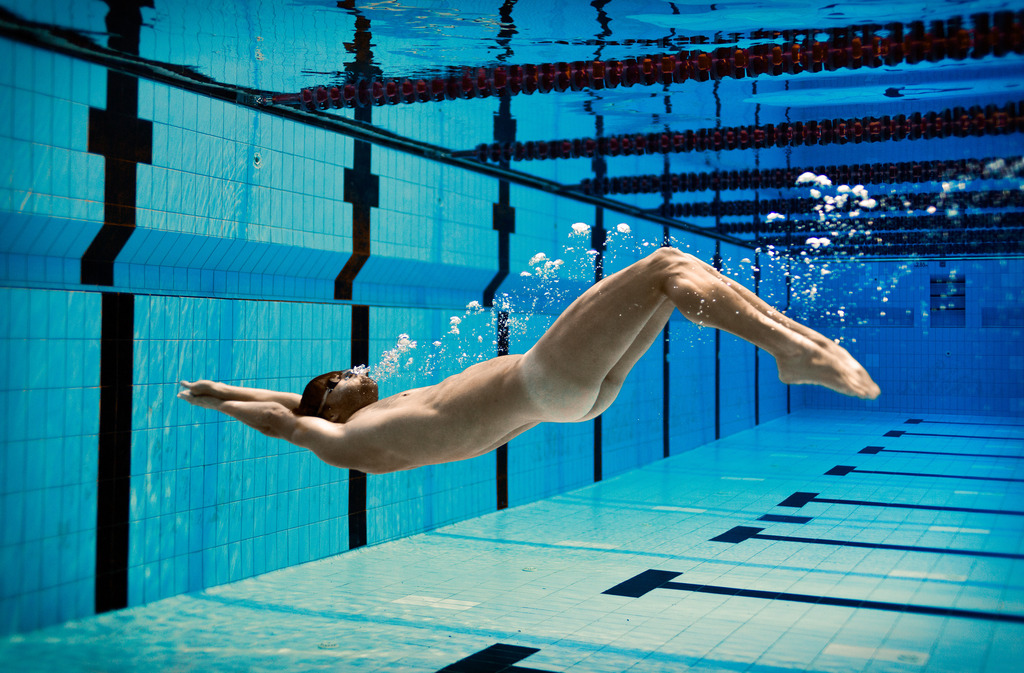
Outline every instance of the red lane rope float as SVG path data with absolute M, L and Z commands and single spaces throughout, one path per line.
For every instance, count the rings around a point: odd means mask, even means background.
M 558 140 L 543 142 L 481 144 L 474 152 L 478 160 L 534 160 L 582 157 L 600 155 L 619 156 L 667 153 L 820 145 L 1009 134 L 1024 130 L 1024 101 L 998 107 L 994 105 L 947 109 L 941 112 L 917 113 L 910 115 L 830 119 L 815 121 L 702 129 L 691 131 L 655 134 L 631 134 L 589 139 Z
M 304 88 L 300 92 L 265 96 L 266 103 L 296 105 L 309 110 L 477 98 L 509 94 L 513 95 L 639 86 L 660 86 L 692 80 L 701 81 L 878 67 L 950 59 L 959 60 L 1024 52 L 1024 11 L 971 15 L 972 28 L 964 28 L 962 17 L 930 22 L 926 31 L 924 22 L 901 23 L 812 30 L 774 32 L 785 42 L 760 44 L 745 48 L 723 47 L 710 51 L 690 50 L 623 60 L 601 60 L 470 68 L 463 68 L 461 74 L 435 79 L 363 78 L 344 84 Z M 830 37 L 823 42 L 814 38 L 822 33 Z
M 804 172 L 826 175 L 836 184 L 885 184 L 933 182 L 963 178 L 975 179 L 985 177 L 986 168 L 999 158 L 938 160 L 933 161 L 820 166 L 805 168 L 715 171 L 703 173 L 654 174 L 583 180 L 578 187 L 583 193 L 593 195 L 654 193 L 674 193 L 760 189 L 784 189 L 794 187 L 797 177 Z M 1008 161 L 1019 161 L 1020 156 Z

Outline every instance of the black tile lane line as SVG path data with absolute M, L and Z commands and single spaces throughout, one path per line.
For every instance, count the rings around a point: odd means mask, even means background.
M 914 614 L 975 619 L 999 622 L 1024 623 L 1024 615 L 1020 615 L 932 606 L 927 606 L 784 592 L 685 583 L 672 581 L 683 573 L 651 569 L 643 572 L 603 592 L 601 594 L 639 599 L 654 589 L 663 589 L 768 600 L 887 611 Z
M 920 433 L 896 430 L 885 432 L 884 437 L 891 437 L 896 438 L 906 436 L 939 437 L 965 439 L 998 440 L 1024 442 L 1024 438 L 1001 436 L 1003 437 L 982 436 L 951 434 L 929 433 Z
M 889 475 L 916 477 L 941 478 L 948 478 L 970 480 L 1005 482 L 1024 483 L 1024 479 L 972 476 L 952 474 L 916 473 L 904 472 L 862 470 L 853 466 L 839 465 L 826 472 L 825 476 L 845 476 L 851 473 Z
M 534 648 L 498 643 L 465 658 L 438 671 L 438 673 L 527 673 L 532 671 L 538 673 L 547 673 L 536 669 L 514 666 L 520 661 L 540 651 L 538 648 Z
M 834 546 L 927 553 L 944 554 L 985 558 L 1001 558 L 1019 560 L 1024 560 L 1024 555 L 999 552 L 989 552 L 974 550 L 933 547 L 921 547 L 917 546 L 862 542 L 843 540 L 762 534 L 763 528 L 743 526 L 737 526 L 726 532 L 711 539 L 710 541 L 737 544 L 750 539 Z
M 1024 511 L 987 509 L 901 503 L 891 503 L 871 501 L 819 498 L 818 493 L 802 492 L 796 492 L 777 505 L 783 507 L 800 508 L 810 502 L 886 508 L 915 509 L 951 512 L 1024 516 Z
M 943 456 L 981 458 L 1008 459 L 1024 459 L 1024 455 L 986 454 L 932 451 L 908 450 L 889 449 L 882 447 L 870 446 L 858 451 L 859 454 L 875 455 L 883 451 L 887 453 L 917 454 Z
M 759 517 L 758 521 L 781 523 L 804 524 L 812 521 L 812 517 L 804 517 L 783 515 L 771 514 L 766 514 Z

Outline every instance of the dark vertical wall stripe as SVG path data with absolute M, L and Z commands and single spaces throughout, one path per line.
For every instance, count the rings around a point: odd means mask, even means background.
M 498 448 L 496 458 L 496 508 L 500 510 L 508 507 L 508 447 L 507 443 Z M 501 311 L 498 315 L 497 337 L 498 343 L 497 356 L 503 356 L 509 354 L 509 314 Z
M 354 144 L 352 168 L 344 170 L 344 201 L 352 205 L 352 235 L 353 241 L 352 254 L 335 279 L 334 298 L 338 300 L 351 300 L 353 296 L 353 284 L 359 272 L 371 255 L 371 209 L 379 206 L 379 178 L 371 171 L 371 143 L 356 140 Z M 353 43 L 348 48 L 355 53 L 354 61 L 346 64 L 345 70 L 357 79 L 380 75 L 381 71 L 372 65 L 372 37 L 369 20 L 357 13 Z M 372 106 L 362 106 L 355 109 L 354 114 L 355 120 L 370 125 L 372 121 Z M 348 0 L 338 3 L 341 8 L 356 11 L 353 0 Z
M 795 227 L 791 217 L 791 201 L 786 200 L 785 224 L 785 246 L 790 250 Z M 791 278 L 792 268 L 788 254 L 785 261 L 786 269 L 785 278 L 786 292 L 785 311 L 789 311 L 792 291 Z M 784 148 L 786 170 L 792 170 L 792 147 L 788 146 Z M 793 387 L 786 385 L 786 414 L 791 413 L 792 409 L 791 391 Z M 785 113 L 786 123 L 791 123 L 791 108 L 787 107 Z M 784 90 L 788 92 L 790 88 L 790 81 L 787 77 L 784 81 Z
M 349 496 L 348 511 L 349 549 L 365 546 L 367 540 L 367 495 L 366 474 L 358 470 L 349 469 Z M 369 305 L 353 305 L 351 316 L 351 365 L 367 364 L 369 360 Z
M 510 237 L 515 231 L 515 210 L 510 203 L 510 184 L 504 180 L 498 180 L 498 202 L 492 205 L 492 229 L 498 232 L 498 270 L 484 291 L 483 304 L 488 307 L 492 306 L 497 290 L 510 272 Z M 511 114 L 511 96 L 506 89 L 500 99 L 498 112 L 494 116 L 494 139 L 499 142 L 513 142 L 516 134 L 516 123 Z M 508 445 L 504 444 L 496 450 L 495 480 L 496 486 L 496 508 L 500 510 L 508 507 Z M 499 311 L 497 315 L 496 355 L 500 357 L 508 354 L 510 350 L 509 315 L 507 311 Z M 504 168 L 509 168 L 509 160 L 503 159 L 499 164 Z M 512 7 L 507 5 L 509 19 Z
M 603 279 L 603 254 L 606 248 L 607 231 L 604 227 L 604 209 L 600 206 L 596 208 L 595 217 L 595 223 L 591 230 L 591 249 L 597 253 L 594 256 L 595 270 L 594 281 L 597 282 Z
M 760 349 L 754 346 L 754 425 L 760 425 L 760 374 L 759 369 Z M 760 219 L 758 214 L 760 210 L 759 189 L 755 189 L 754 194 L 755 207 L 752 222 L 756 241 L 759 235 Z M 755 250 L 754 261 L 754 294 L 759 296 L 759 287 L 761 272 L 759 253 Z M 755 127 L 760 128 L 760 104 L 756 104 L 755 109 L 754 121 Z M 760 149 L 755 147 L 754 152 L 755 170 L 760 170 Z M 755 80 L 752 84 L 752 97 L 757 100 L 757 84 Z
M 352 366 L 363 364 L 368 364 L 369 358 L 370 310 L 368 305 L 352 305 L 351 310 L 351 341 L 350 358 Z
M 136 194 L 137 164 L 152 162 L 152 122 L 138 118 L 138 79 L 108 70 L 106 110 L 89 108 L 88 151 L 105 156 L 104 223 L 82 257 L 80 279 L 83 284 L 113 286 L 114 261 L 129 239 L 136 225 Z M 106 18 L 110 48 L 138 55 L 139 36 L 142 20 L 140 7 L 152 7 L 152 1 L 107 1 L 110 8 Z
M 348 482 L 349 492 L 348 524 L 349 530 L 349 549 L 355 549 L 366 545 L 367 539 L 367 514 L 366 510 L 367 496 L 367 475 L 359 470 L 350 469 Z
M 95 611 L 102 612 L 127 607 L 130 485 L 131 467 L 133 347 L 134 331 L 134 295 L 109 293 L 102 297 L 100 372 L 100 416 L 98 446 L 97 500 L 97 535 L 95 589 Z
M 787 258 L 786 263 L 785 284 L 785 307 L 784 311 L 788 313 L 790 306 L 792 292 L 791 275 L 791 270 L 790 262 Z M 786 385 L 786 413 L 788 414 L 792 412 L 791 399 L 791 394 L 792 386 Z M 789 214 L 787 210 L 786 217 L 787 224 L 789 221 Z M 791 231 L 792 224 L 788 224 L 787 231 Z M 787 238 L 790 236 L 787 232 Z
M 340 300 L 351 300 L 354 280 L 371 254 L 371 234 L 370 227 L 371 209 L 379 205 L 379 178 L 371 172 L 371 144 L 363 141 L 354 141 L 353 167 L 344 169 L 344 201 L 352 205 L 352 254 L 335 280 L 334 298 Z M 355 115 L 357 120 L 370 123 L 372 115 L 370 106 L 356 109 Z
M 760 424 L 760 405 L 759 401 L 760 379 L 759 367 L 760 353 L 760 349 L 754 345 L 754 377 L 753 381 L 754 397 L 754 425 Z M 754 294 L 759 296 L 760 273 L 760 269 L 758 253 L 755 252 L 754 259 L 754 286 L 753 290 Z
M 508 446 L 507 443 L 497 449 L 496 454 L 496 509 L 501 510 L 508 507 Z
M 498 180 L 498 201 L 492 205 L 492 229 L 498 232 L 498 270 L 484 291 L 483 304 L 488 307 L 493 306 L 493 300 L 498 288 L 508 275 L 510 268 L 510 235 L 515 232 L 515 210 L 510 204 L 510 184 L 504 180 Z M 494 116 L 494 137 L 497 142 L 513 142 L 516 134 L 516 123 L 511 114 L 511 96 L 507 91 L 502 94 L 498 111 Z M 506 159 L 499 161 L 501 168 L 509 168 L 510 162 Z M 499 337 L 499 351 L 501 346 Z
M 670 363 L 671 347 L 670 340 L 671 336 L 670 323 L 666 323 L 663 331 L 662 344 L 662 358 L 663 393 L 662 406 L 663 441 L 663 457 L 668 458 L 671 453 L 671 408 L 670 404 L 671 386 L 671 367 Z M 663 247 L 671 246 L 671 238 L 668 226 L 663 226 Z
M 714 407 L 714 435 L 715 439 L 720 439 L 721 433 L 720 423 L 721 419 L 720 353 L 721 331 L 716 329 L 714 333 L 714 380 L 715 384 Z M 722 267 L 721 248 L 720 242 L 716 241 L 713 265 L 720 272 Z
M 721 435 L 721 419 L 720 352 L 721 330 L 716 329 L 714 340 L 715 349 L 714 362 L 715 384 L 715 404 L 714 433 L 715 439 L 719 439 Z M 716 121 L 715 128 L 720 130 L 722 115 L 722 102 L 719 91 L 721 81 L 715 80 L 713 87 L 713 95 L 715 102 L 715 117 Z M 715 207 L 715 232 L 721 231 L 721 188 L 716 186 L 714 199 Z M 722 271 L 721 243 L 716 240 L 713 265 L 717 271 Z
M 595 266 L 595 283 L 603 279 L 603 254 L 605 250 L 606 234 L 604 227 L 604 208 L 598 207 L 595 214 L 595 223 L 591 230 L 591 248 L 598 253 L 594 256 Z M 603 480 L 603 419 L 601 415 L 593 419 L 593 448 L 594 482 Z
M 604 209 L 598 205 L 595 210 L 595 222 L 591 229 L 591 249 L 597 252 L 594 257 L 595 269 L 595 283 L 603 279 L 603 255 L 606 243 L 607 233 L 604 227 Z M 603 480 L 603 418 L 599 415 L 593 420 L 593 448 L 594 482 Z M 591 162 L 595 181 L 603 181 L 607 174 L 607 161 L 603 155 L 596 155 Z M 603 115 L 595 115 L 595 135 L 599 140 L 603 135 Z
M 503 49 L 503 52 L 497 56 L 497 61 L 506 62 L 514 56 L 514 51 L 511 46 L 514 37 L 517 33 L 512 16 L 512 10 L 518 0 L 506 0 L 499 9 L 500 26 L 503 28 L 498 34 L 496 40 L 497 44 Z
M 354 141 L 353 167 L 344 169 L 344 201 L 352 205 L 352 233 L 353 241 L 352 254 L 335 280 L 334 298 L 340 300 L 351 300 L 354 280 L 371 254 L 371 229 L 370 225 L 371 209 L 379 205 L 379 177 L 371 172 L 371 144 L 363 141 Z M 355 114 L 356 120 L 371 123 L 372 107 L 357 108 Z
M 352 205 L 352 254 L 335 279 L 334 299 L 352 301 L 354 280 L 371 255 L 371 231 L 370 222 L 372 209 L 379 205 L 379 178 L 372 173 L 372 146 L 368 142 L 356 140 L 354 144 L 352 167 L 344 170 L 344 201 Z M 372 37 L 369 20 L 357 11 L 354 0 L 343 0 L 338 6 L 356 13 L 353 43 L 345 45 L 349 52 L 354 52 L 354 61 L 345 64 L 345 71 L 355 78 L 381 74 L 372 64 Z M 349 549 L 361 547 L 367 543 L 367 475 L 359 470 L 349 469 L 348 517 Z M 350 366 L 369 364 L 370 309 L 365 305 L 352 305 L 351 319 Z M 372 123 L 372 107 L 364 106 L 355 110 L 355 119 L 368 125 Z
M 670 406 L 669 402 L 671 391 L 670 342 L 670 330 L 669 323 L 665 324 L 662 337 L 662 423 L 663 445 L 663 457 L 668 458 L 671 452 L 670 427 Z M 671 162 L 668 154 L 666 154 L 663 161 L 663 175 L 667 178 L 663 184 L 662 199 L 663 205 L 667 207 L 671 204 L 673 194 L 671 190 Z M 668 225 L 663 225 L 662 238 L 662 247 L 668 247 L 672 245 Z M 666 112 L 671 113 L 669 97 L 666 98 Z
M 100 395 L 97 467 L 97 510 L 94 608 L 97 613 L 126 607 L 128 603 L 128 578 L 134 334 L 134 294 L 104 293 L 101 303 Z M 85 284 L 112 286 L 114 260 L 128 240 L 135 226 L 137 163 L 152 163 L 152 122 L 138 119 L 138 82 L 136 78 L 108 71 L 106 110 L 90 108 L 88 122 L 88 151 L 105 157 L 104 186 L 104 224 L 81 259 L 81 281 Z M 109 10 L 106 17 L 110 48 L 137 55 L 142 21 L 141 7 L 153 7 L 151 0 L 108 0 Z
M 671 390 L 670 345 L 670 330 L 667 323 L 663 331 L 662 342 L 662 420 L 663 446 L 663 457 L 668 458 L 671 450 L 670 431 L 670 406 L 669 402 Z

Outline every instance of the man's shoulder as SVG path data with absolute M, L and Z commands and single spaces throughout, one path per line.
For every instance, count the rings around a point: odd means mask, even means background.
M 354 469 L 369 473 L 392 471 L 383 467 L 375 445 L 374 434 L 369 426 L 372 421 L 335 423 L 316 417 L 303 416 L 298 418 L 290 441 L 294 444 L 309 449 L 325 462 L 336 467 Z
M 296 416 L 291 442 L 307 448 L 313 448 L 306 444 L 312 441 L 334 440 L 339 439 L 347 432 L 344 424 L 336 423 L 314 416 Z

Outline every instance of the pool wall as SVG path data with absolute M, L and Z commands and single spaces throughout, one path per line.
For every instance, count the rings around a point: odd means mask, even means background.
M 872 299 L 848 306 L 842 324 L 835 315 L 816 325 L 829 335 L 839 335 L 856 350 L 868 354 L 864 361 L 884 393 L 868 405 L 874 409 L 915 413 L 945 413 L 1018 417 L 1024 414 L 1024 310 L 1022 299 L 1024 261 L 1014 259 L 873 261 L 851 268 L 846 283 L 872 288 L 883 287 Z M 838 409 L 863 408 L 863 403 L 802 386 L 793 392 L 793 404 L 805 408 Z
M 787 413 L 787 390 L 775 378 L 772 360 L 741 341 L 673 319 L 668 340 L 655 345 L 629 378 L 616 403 L 598 422 L 543 427 L 514 440 L 507 450 L 464 462 L 369 478 L 319 462 L 312 454 L 175 399 L 178 379 L 210 378 L 243 385 L 298 391 L 315 373 L 378 359 L 403 331 L 425 344 L 443 333 L 470 301 L 480 301 L 501 270 L 501 213 L 514 209 L 514 231 L 508 231 L 509 272 L 496 294 L 521 282 L 518 272 L 535 252 L 559 253 L 574 222 L 597 222 L 596 207 L 359 143 L 346 137 L 143 80 L 109 74 L 101 67 L 0 39 L 0 94 L 9 102 L 0 115 L 0 151 L 6 159 L 0 184 L 0 344 L 4 363 L 0 393 L 6 421 L 0 499 L 0 634 L 13 633 L 216 585 L 418 532 L 581 486 Z M 441 122 L 467 146 L 493 139 L 494 100 L 421 105 L 409 123 Z M 628 220 L 636 240 L 663 241 L 662 225 L 601 212 L 606 228 Z M 371 254 L 354 276 L 349 298 L 336 299 L 338 275 L 367 245 Z M 640 257 L 639 247 L 611 242 L 606 274 Z M 762 294 L 784 300 L 785 280 L 765 261 L 760 282 Z M 545 324 L 541 314 L 507 345 L 512 353 L 526 349 Z M 716 252 L 715 241 L 674 232 L 680 242 L 709 260 Z M 521 123 L 546 124 L 553 135 L 564 134 L 575 120 L 533 119 Z M 719 243 L 718 252 L 727 260 L 751 256 L 749 249 Z M 735 270 L 743 282 L 754 285 L 749 265 Z M 382 107 L 375 115 L 410 114 Z M 579 161 L 561 171 L 588 171 Z

